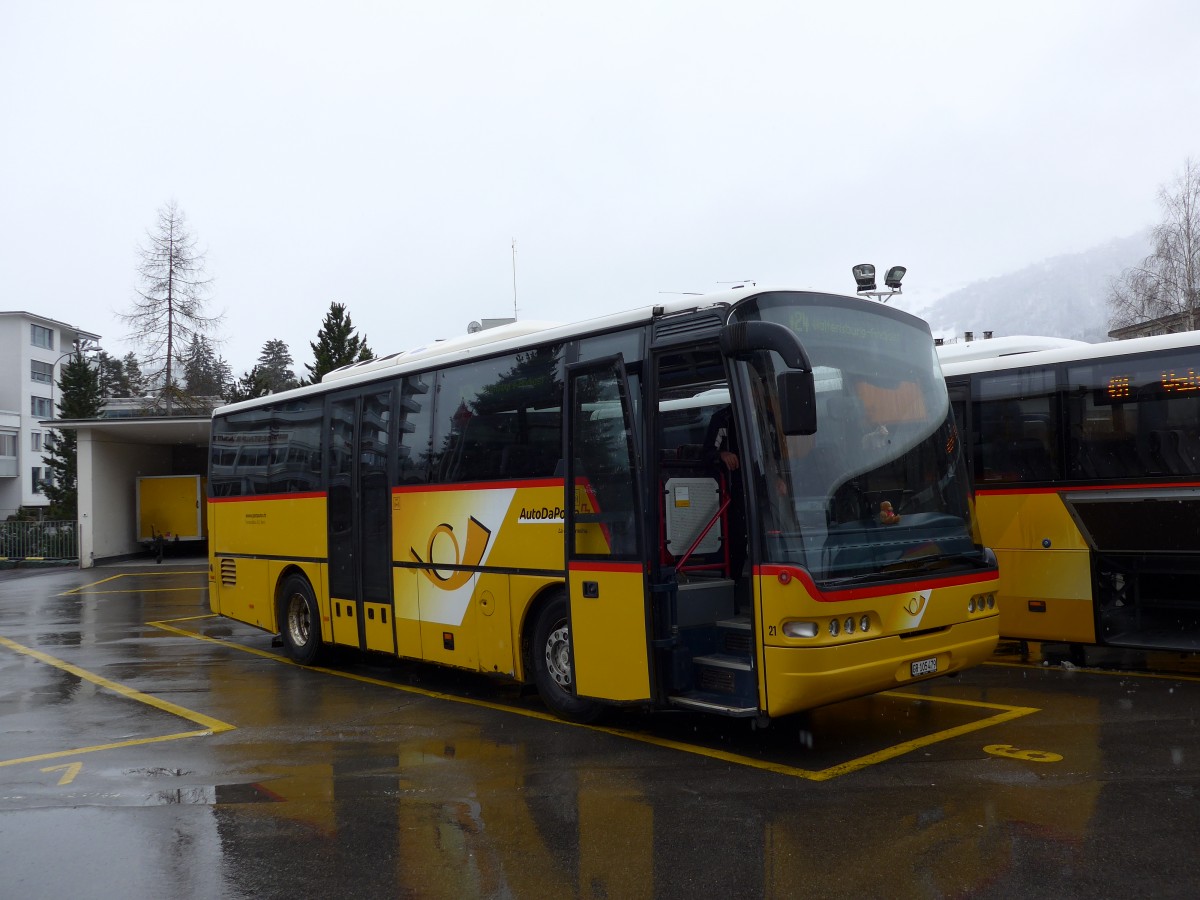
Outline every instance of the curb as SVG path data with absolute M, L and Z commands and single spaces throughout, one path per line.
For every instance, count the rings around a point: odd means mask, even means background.
M 24 557 L 18 558 L 0 557 L 0 570 L 16 568 L 42 568 L 61 567 L 69 565 L 78 565 L 79 558 L 66 558 L 62 559 L 39 557 Z

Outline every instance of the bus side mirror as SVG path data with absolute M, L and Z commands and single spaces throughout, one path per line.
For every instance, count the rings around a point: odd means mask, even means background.
M 814 375 L 811 371 L 788 370 L 778 375 L 777 382 L 777 392 L 780 404 L 781 430 L 786 435 L 813 435 L 817 429 Z

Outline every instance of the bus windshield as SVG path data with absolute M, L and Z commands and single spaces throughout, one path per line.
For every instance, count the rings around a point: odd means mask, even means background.
M 755 474 L 756 506 L 765 562 L 802 565 L 820 586 L 915 577 L 978 567 L 985 562 L 983 552 L 972 540 L 968 485 L 961 446 L 929 330 L 924 323 L 902 312 L 868 301 L 810 293 L 776 292 L 751 298 L 731 311 L 730 322 L 761 320 L 782 324 L 798 335 L 814 368 L 818 430 L 811 436 L 784 435 L 774 426 L 778 419 L 777 376 L 786 368 L 777 353 L 764 351 L 737 366 L 751 399 L 752 439 L 763 468 Z

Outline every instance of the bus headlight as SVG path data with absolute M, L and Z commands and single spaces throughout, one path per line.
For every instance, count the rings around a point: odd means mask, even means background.
M 840 632 L 840 622 L 836 619 L 832 619 L 829 624 L 829 632 L 830 636 L 837 637 Z
M 791 621 L 783 623 L 782 630 L 784 635 L 788 637 L 799 638 L 815 638 L 819 632 L 818 623 L 809 621 Z
M 867 615 L 862 615 L 859 625 L 859 630 L 863 633 L 869 632 L 870 622 L 870 617 Z
M 968 613 L 973 614 L 976 609 L 976 599 L 974 596 L 969 599 L 968 604 Z
M 855 630 L 855 620 L 851 617 L 847 617 L 844 623 L 844 630 L 847 635 L 853 634 Z

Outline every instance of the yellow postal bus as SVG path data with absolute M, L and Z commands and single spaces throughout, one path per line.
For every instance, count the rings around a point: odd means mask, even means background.
M 939 352 L 974 469 L 977 517 L 983 541 L 996 552 L 1001 568 L 1001 633 L 1007 637 L 1038 641 L 1184 651 L 1200 651 L 1200 602 L 1196 598 L 1200 553 L 1200 335 L 1191 332 L 1096 344 L 1060 340 L 1058 347 L 1022 353 L 1027 347 L 1046 347 L 1052 339 L 1006 338 L 944 346 Z
M 279 633 L 291 658 L 308 665 L 332 644 L 423 660 L 535 683 L 547 706 L 564 717 L 588 721 L 610 703 L 689 708 L 760 721 L 966 668 L 987 659 L 997 641 L 996 568 L 991 552 L 973 542 L 963 455 L 928 327 L 919 319 L 869 300 L 815 293 L 744 288 L 569 325 L 519 322 L 344 368 L 315 385 L 221 408 L 213 414 L 209 482 L 211 601 L 214 612 Z

